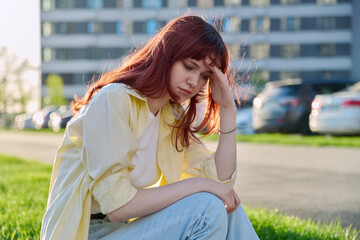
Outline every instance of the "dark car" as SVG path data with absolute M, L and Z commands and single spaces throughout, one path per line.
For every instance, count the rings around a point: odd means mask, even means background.
M 310 134 L 311 132 L 309 128 L 309 115 L 311 111 L 311 104 L 316 94 L 320 94 L 333 93 L 353 84 L 355 82 L 348 80 L 316 80 L 312 81 L 308 80 L 304 81 L 300 79 L 286 79 L 267 83 L 264 90 L 253 100 L 253 126 L 256 132 L 274 132 L 295 133 L 299 132 L 303 134 Z

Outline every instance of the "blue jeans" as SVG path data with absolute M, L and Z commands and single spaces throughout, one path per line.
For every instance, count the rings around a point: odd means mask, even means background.
M 248 240 L 259 239 L 250 221 L 241 205 L 232 214 L 227 214 L 223 202 L 213 194 L 201 192 L 189 196 L 167 207 L 162 210 L 145 217 L 139 218 L 129 223 L 125 222 L 116 223 L 112 223 L 106 218 L 103 220 L 91 220 L 89 231 L 89 239 L 99 239 L 110 240 L 114 239 L 121 240 L 133 239 L 150 240 L 186 239 L 190 240 L 194 239 L 198 240 L 200 239 L 219 240 L 223 239 L 232 240 Z

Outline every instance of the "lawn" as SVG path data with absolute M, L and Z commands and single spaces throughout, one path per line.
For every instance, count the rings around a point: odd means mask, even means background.
M 51 166 L 41 163 L 26 161 L 20 158 L 0 155 L 0 239 L 39 239 L 39 234 L 41 226 L 41 220 L 45 210 L 51 171 Z M 261 240 L 293 240 L 297 239 L 312 240 L 355 240 L 358 233 L 353 230 L 342 228 L 339 221 L 328 224 L 323 224 L 315 223 L 310 220 L 302 220 L 296 217 L 284 215 L 275 210 L 271 211 L 261 208 L 245 208 Z

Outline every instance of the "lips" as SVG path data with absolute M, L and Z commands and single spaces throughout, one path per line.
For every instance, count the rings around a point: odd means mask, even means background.
M 191 91 L 185 89 L 179 88 L 184 95 L 189 96 L 191 95 Z

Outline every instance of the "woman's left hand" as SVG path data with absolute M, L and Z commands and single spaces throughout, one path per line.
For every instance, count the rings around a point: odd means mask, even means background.
M 213 73 L 213 75 L 210 79 L 210 84 L 212 96 L 213 100 L 221 107 L 227 108 L 228 107 L 235 107 L 235 103 L 233 97 L 233 95 L 230 88 L 227 77 L 225 75 L 215 64 L 209 57 L 206 57 L 204 61 L 205 63 L 210 69 Z

